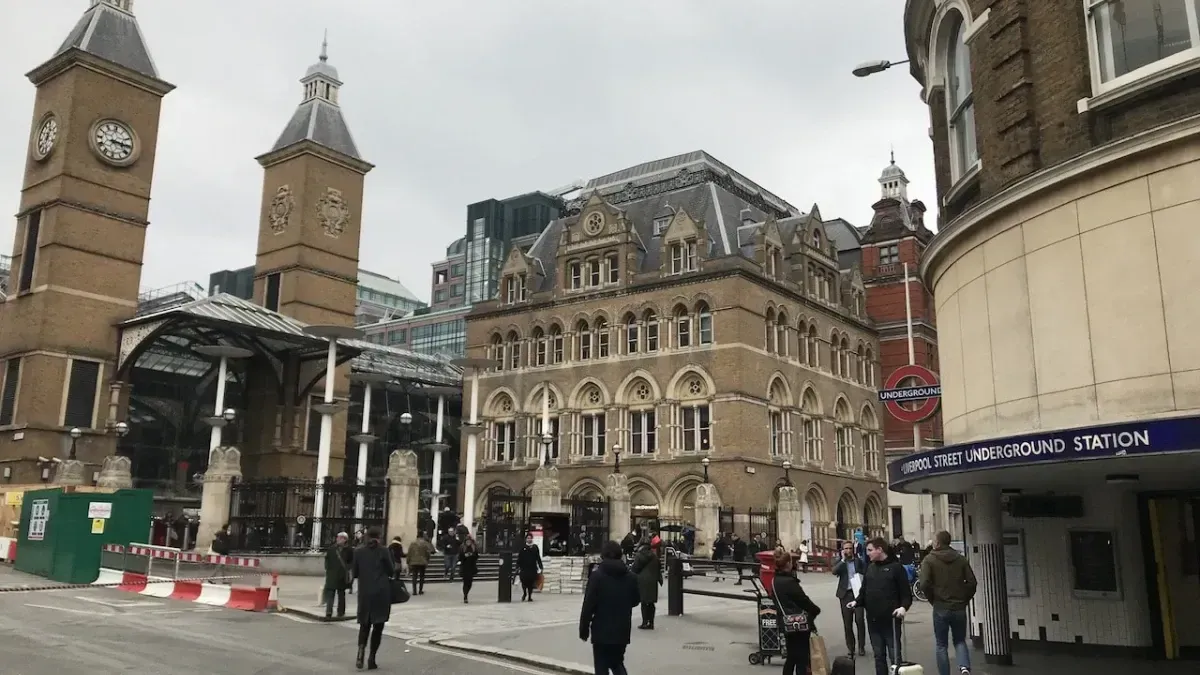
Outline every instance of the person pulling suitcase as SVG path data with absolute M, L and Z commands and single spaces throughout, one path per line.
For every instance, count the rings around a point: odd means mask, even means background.
M 898 672 L 907 675 L 910 671 L 889 670 L 889 657 L 892 664 L 900 663 L 896 620 L 902 620 L 913 602 L 912 590 L 904 566 L 889 553 L 886 541 L 881 538 L 874 538 L 867 542 L 866 549 L 870 562 L 865 571 L 858 595 L 845 606 L 850 610 L 862 605 L 865 611 L 867 630 L 874 655 L 875 675 L 893 675 Z

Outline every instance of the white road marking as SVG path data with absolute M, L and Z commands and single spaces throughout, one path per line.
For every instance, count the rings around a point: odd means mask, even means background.
M 289 613 L 276 613 L 275 616 L 301 623 L 312 624 L 320 623 L 319 622 L 306 619 L 297 615 Z M 212 611 L 211 609 L 206 611 Z
M 66 608 L 62 607 L 42 605 L 38 604 L 26 603 L 25 606 L 30 607 L 53 610 L 83 615 L 105 617 L 111 617 L 111 613 L 98 612 Z
M 168 610 L 160 609 L 158 610 L 151 610 L 145 613 L 159 616 L 163 615 L 178 614 L 184 613 L 189 610 Z
M 84 596 L 74 596 L 75 599 L 103 606 L 115 608 L 154 607 L 161 606 L 162 603 L 141 601 L 108 601 L 95 598 L 91 598 Z
M 502 667 L 510 670 L 537 675 L 544 675 L 549 671 L 545 669 L 538 669 L 508 661 L 491 658 L 438 647 L 419 639 L 406 641 L 408 646 L 422 649 L 455 657 Z

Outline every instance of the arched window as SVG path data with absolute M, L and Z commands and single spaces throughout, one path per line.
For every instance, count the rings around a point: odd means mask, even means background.
M 550 357 L 550 363 L 555 364 L 559 364 L 563 362 L 564 356 L 564 341 L 562 329 L 560 325 L 556 323 L 551 325 L 548 338 Z
M 596 338 L 596 358 L 605 358 L 609 357 L 610 333 L 606 320 L 602 317 L 598 317 L 594 323 Z
M 576 336 L 578 344 L 576 358 L 581 361 L 591 360 L 592 356 L 592 340 L 593 336 L 589 324 L 587 320 L 580 320 L 576 326 Z
M 642 320 L 645 327 L 645 351 L 649 353 L 657 352 L 659 347 L 659 320 L 655 311 L 651 309 L 647 309 L 643 314 Z
M 781 310 L 777 315 L 775 329 L 776 353 L 784 357 L 789 356 L 788 318 L 785 312 Z
M 840 351 L 841 342 L 838 334 L 835 329 L 830 336 L 830 368 L 832 375 L 841 377 L 843 374 L 841 369 L 842 365 L 842 359 Z
M 582 288 L 582 281 L 583 277 L 581 264 L 579 260 L 572 260 L 567 263 L 567 269 L 570 282 L 570 287 L 573 291 Z
M 772 457 L 785 457 L 791 455 L 790 440 L 790 415 L 787 409 L 789 403 L 787 393 L 782 381 L 777 379 L 771 383 L 768 399 L 768 417 L 770 436 L 770 453 Z
M 557 398 L 549 388 L 541 386 L 534 398 L 540 409 L 544 406 L 548 411 L 548 425 L 544 425 L 542 416 L 538 415 L 533 422 L 534 432 L 533 436 L 530 440 L 530 457 L 542 462 L 543 453 L 548 453 L 550 460 L 557 460 L 560 456 L 560 429 Z M 545 440 L 549 440 L 548 448 Z
M 674 311 L 674 320 L 676 344 L 676 348 L 687 348 L 692 346 L 692 329 L 691 317 L 686 306 L 681 305 L 677 305 Z
M 864 364 L 865 384 L 872 387 L 876 385 L 875 366 L 873 351 L 869 346 L 865 349 Z
M 695 312 L 698 329 L 698 344 L 703 345 L 709 345 L 713 343 L 714 339 L 714 331 L 712 314 L 708 304 L 703 301 L 698 301 Z
M 945 43 L 939 47 L 944 54 L 947 112 L 950 139 L 952 180 L 956 182 L 973 169 L 978 160 L 973 101 L 973 88 L 969 48 L 965 41 L 967 25 L 962 14 L 955 9 L 946 14 L 945 22 L 938 33 L 945 36 Z
M 489 358 L 497 362 L 496 370 L 502 370 L 505 366 L 505 353 L 503 339 L 500 334 L 494 334 L 491 338 L 489 348 Z
M 599 258 L 590 258 L 586 261 L 587 275 L 587 285 L 593 288 L 601 285 L 602 273 L 602 265 Z
M 775 329 L 776 315 L 773 308 L 768 308 L 765 315 L 765 324 L 764 328 L 765 338 L 765 350 L 770 353 L 774 353 L 778 350 L 776 344 L 777 334 Z
M 521 367 L 521 343 L 519 335 L 516 331 L 510 331 L 506 338 L 509 360 L 508 369 L 517 369 Z
M 545 366 L 547 363 L 547 343 L 543 329 L 540 327 L 535 327 L 531 334 L 531 340 L 534 350 L 534 366 Z
M 837 459 L 838 467 L 843 470 L 848 471 L 854 468 L 853 456 L 854 452 L 854 439 L 855 431 L 853 425 L 853 417 L 845 400 L 839 399 L 834 409 L 835 420 Z
M 822 249 L 822 238 L 821 234 L 819 230 L 814 228 L 811 234 L 811 246 L 817 249 Z
M 839 352 L 842 359 L 841 372 L 842 377 L 849 379 L 853 379 L 853 374 L 851 365 L 852 361 L 849 342 L 846 336 L 842 334 L 839 344 Z
M 487 442 L 489 449 L 485 456 L 494 462 L 506 463 L 515 461 L 517 454 L 517 434 L 514 403 L 512 398 L 506 394 L 500 394 L 494 401 L 488 413 L 492 419 L 489 423 Z
M 812 388 L 806 388 L 801 398 L 801 414 L 803 422 L 805 458 L 808 462 L 819 463 L 823 460 L 821 415 L 819 402 L 815 393 Z
M 680 402 L 681 423 L 682 430 L 681 449 L 686 452 L 697 452 L 711 450 L 711 416 L 708 400 L 709 393 L 707 384 L 703 378 L 694 373 L 684 378 L 676 395 Z
M 581 393 L 578 403 L 580 424 L 581 440 L 580 454 L 586 458 L 602 458 L 606 451 L 606 418 L 604 408 L 605 402 L 603 394 L 595 384 L 589 384 Z
M 820 353 L 819 348 L 820 342 L 818 334 L 818 330 L 815 324 L 810 324 L 808 331 L 808 358 L 809 356 L 808 365 L 813 368 L 819 368 L 821 365 Z
M 632 312 L 627 313 L 623 321 L 625 337 L 625 354 L 635 354 L 639 352 L 641 342 L 640 339 L 640 327 L 636 316 Z
M 641 456 L 653 454 L 657 449 L 657 434 L 656 403 L 651 385 L 644 379 L 638 378 L 628 384 L 624 398 L 627 403 L 628 450 L 631 455 Z
M 863 450 L 864 462 L 864 467 L 867 473 L 874 475 L 879 473 L 881 464 L 880 460 L 878 422 L 873 409 L 869 406 L 864 406 L 860 415 L 861 437 L 861 446 Z

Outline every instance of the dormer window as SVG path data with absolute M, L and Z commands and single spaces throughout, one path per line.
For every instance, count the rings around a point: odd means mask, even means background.
M 506 302 L 509 304 L 513 304 L 517 302 L 517 287 L 515 278 L 510 276 L 506 278 L 505 282 L 506 290 Z
M 657 218 L 653 221 L 653 236 L 657 237 L 661 236 L 665 232 L 669 225 L 671 220 L 669 216 Z
M 897 264 L 899 261 L 898 245 L 891 245 L 889 246 L 880 247 L 880 258 L 879 265 L 890 265 Z
M 521 274 L 517 276 L 518 297 L 517 302 L 523 302 L 527 300 L 527 285 L 526 280 L 527 278 L 525 274 Z
M 587 285 L 590 287 L 596 287 L 601 285 L 601 280 L 602 276 L 600 260 L 595 258 L 587 260 Z
M 696 271 L 697 255 L 696 241 L 694 239 L 670 244 L 671 274 L 680 274 Z
M 611 253 L 605 256 L 605 265 L 607 272 L 609 284 L 620 284 L 620 272 L 619 259 L 617 253 Z
M 811 243 L 812 247 L 821 250 L 822 248 L 822 238 L 819 230 L 814 229 L 812 233 Z
M 580 261 L 576 260 L 572 260 L 567 264 L 570 281 L 570 288 L 573 290 L 579 290 L 582 286 L 582 267 Z

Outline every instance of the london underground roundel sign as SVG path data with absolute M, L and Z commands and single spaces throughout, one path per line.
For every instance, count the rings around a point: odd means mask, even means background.
M 879 391 L 879 398 L 893 417 L 904 422 L 915 424 L 927 419 L 935 413 L 940 403 L 941 386 L 933 372 L 919 365 L 905 365 L 894 370 L 886 380 L 884 388 Z M 901 403 L 917 403 L 915 408 L 905 407 Z M 899 385 L 907 380 L 911 382 L 903 387 Z

